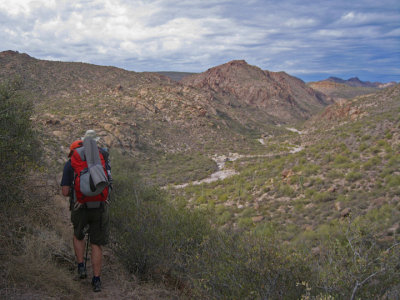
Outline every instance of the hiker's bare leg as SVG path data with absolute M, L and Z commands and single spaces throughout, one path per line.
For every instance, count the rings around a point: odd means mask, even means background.
M 100 276 L 101 271 L 102 259 L 102 250 L 101 246 L 93 244 L 91 244 L 91 257 L 92 261 L 93 275 L 96 276 Z
M 84 262 L 84 257 L 85 243 L 85 239 L 79 240 L 74 235 L 73 240 L 73 244 L 75 253 L 78 263 L 80 263 Z

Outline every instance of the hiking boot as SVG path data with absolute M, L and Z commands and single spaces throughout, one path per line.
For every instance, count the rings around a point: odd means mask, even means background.
M 85 266 L 78 266 L 78 275 L 80 279 L 83 279 L 87 277 L 87 273 L 86 268 Z
M 99 278 L 97 279 L 93 278 L 92 281 L 92 285 L 94 293 L 95 292 L 100 292 L 101 290 L 101 282 Z

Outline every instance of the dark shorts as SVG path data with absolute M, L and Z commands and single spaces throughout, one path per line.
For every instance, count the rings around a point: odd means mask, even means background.
M 77 239 L 80 240 L 84 239 L 85 235 L 84 229 L 89 224 L 89 228 L 88 230 L 90 238 L 90 243 L 97 245 L 105 245 L 108 243 L 109 231 L 109 222 L 108 205 L 104 205 L 104 207 L 92 209 L 85 208 L 81 208 L 71 212 L 71 219 L 74 229 L 74 234 Z

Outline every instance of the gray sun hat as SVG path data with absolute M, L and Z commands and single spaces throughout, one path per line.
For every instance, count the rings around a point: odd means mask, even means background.
M 84 140 L 87 137 L 89 137 L 96 141 L 97 142 L 100 138 L 100 136 L 99 138 L 94 130 L 87 130 L 84 136 L 80 138 L 82 139 L 80 140 Z

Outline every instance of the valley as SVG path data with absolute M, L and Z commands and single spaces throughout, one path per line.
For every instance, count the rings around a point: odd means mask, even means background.
M 0 53 L 0 81 L 15 80 L 20 86 L 20 95 L 32 102 L 32 114 L 29 118 L 36 133 L 41 155 L 39 168 L 34 168 L 29 175 L 44 177 L 43 189 L 50 190 L 49 201 L 58 201 L 59 178 L 72 141 L 83 135 L 87 129 L 95 129 L 101 138 L 101 145 L 110 149 L 115 177 L 114 238 L 110 251 L 123 262 L 128 272 L 147 282 L 151 279 L 184 298 L 192 295 L 213 298 L 274 298 L 286 291 L 290 297 L 316 297 L 304 299 L 348 298 L 354 290 L 363 298 L 379 297 L 393 299 L 400 295 L 398 265 L 400 222 L 400 84 L 381 85 L 374 83 L 364 87 L 358 78 L 349 81 L 328 80 L 308 84 L 283 72 L 270 72 L 248 64 L 244 61 L 232 61 L 197 74 L 166 72 L 162 74 L 133 72 L 111 67 L 37 60 L 26 54 L 7 51 Z M 63 250 L 64 260 L 65 265 L 72 255 Z M 41 230 L 27 230 L 28 234 L 39 234 Z M 38 227 L 46 227 L 50 221 L 43 221 Z M 57 224 L 48 227 L 60 228 Z

